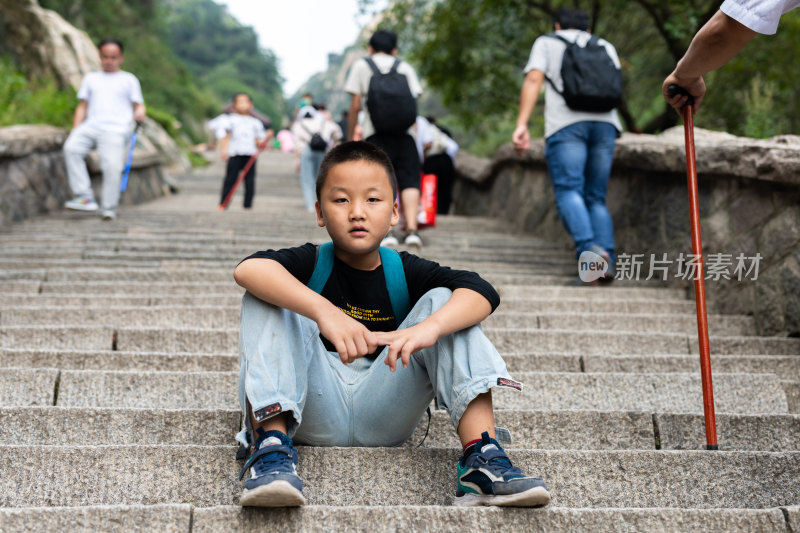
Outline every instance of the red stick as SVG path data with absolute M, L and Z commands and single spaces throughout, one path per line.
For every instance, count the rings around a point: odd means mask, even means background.
M 229 204 L 232 199 L 235 192 L 247 173 L 253 165 L 263 149 L 267 146 L 268 138 L 266 138 L 262 143 L 258 145 L 256 153 L 252 155 L 239 174 L 236 181 L 222 203 L 219 205 L 218 209 L 221 210 L 227 209 Z
M 697 177 L 693 125 L 692 105 L 687 104 L 682 108 L 684 125 L 690 215 L 692 250 L 698 261 L 698 269 L 694 282 L 697 316 L 698 335 L 703 396 L 707 449 L 712 450 L 718 449 L 716 430 L 708 328 L 703 265 Z

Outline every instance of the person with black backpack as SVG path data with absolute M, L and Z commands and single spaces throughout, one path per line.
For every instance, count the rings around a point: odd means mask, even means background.
M 608 263 L 602 281 L 613 281 L 615 264 L 613 223 L 605 201 L 616 139 L 623 128 L 615 111 L 622 98 L 622 81 L 619 58 L 613 45 L 591 34 L 588 30 L 589 16 L 584 10 L 562 8 L 556 12 L 554 23 L 555 32 L 540 36 L 534 43 L 525 71 L 525 79 L 521 92 L 518 119 L 512 138 L 516 150 L 521 156 L 530 146 L 528 122 L 541 89 L 545 84 L 545 156 L 554 191 L 556 205 L 562 222 L 574 241 L 577 257 L 586 252 L 594 252 Z
M 292 134 L 296 144 L 295 148 L 296 166 L 298 172 L 306 210 L 311 213 L 315 211 L 315 186 L 317 174 L 324 155 L 333 145 L 341 141 L 342 135 L 340 127 L 330 119 L 323 104 L 306 105 L 301 108 L 291 129 Z
M 353 139 L 359 113 L 363 108 L 362 138 L 386 152 L 393 164 L 399 185 L 401 205 L 406 222 L 406 232 L 402 237 L 403 245 L 421 247 L 422 242 L 417 232 L 417 216 L 420 198 L 420 163 L 413 134 L 413 128 L 417 115 L 416 99 L 422 92 L 421 84 L 413 68 L 407 63 L 396 58 L 397 50 L 397 34 L 388 30 L 378 30 L 371 36 L 368 47 L 369 57 L 356 61 L 351 68 L 346 80 L 344 90 L 352 95 L 348 115 L 347 139 Z M 390 233 L 383 242 L 383 246 L 396 246 L 400 241 Z

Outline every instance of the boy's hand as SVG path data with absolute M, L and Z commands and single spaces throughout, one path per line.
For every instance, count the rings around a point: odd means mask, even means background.
M 390 332 L 375 332 L 377 339 L 379 345 L 384 345 L 389 346 L 389 350 L 385 362 L 389 366 L 391 371 L 394 372 L 397 366 L 397 358 L 401 359 L 403 368 L 407 368 L 410 361 L 411 354 L 423 349 L 434 345 L 440 337 L 438 329 L 436 325 L 427 321 L 424 321 L 412 327 Z
M 359 358 L 373 353 L 379 345 L 376 335 L 362 324 L 335 307 L 334 310 L 317 321 L 320 333 L 333 344 L 343 364 L 348 364 Z

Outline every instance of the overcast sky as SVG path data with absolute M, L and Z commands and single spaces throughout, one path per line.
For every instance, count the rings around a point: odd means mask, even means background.
M 332 52 L 338 53 L 355 41 L 361 26 L 367 23 L 370 17 L 358 17 L 358 0 L 216 0 L 218 4 L 228 5 L 228 11 L 244 25 L 252 26 L 258 34 L 261 46 L 272 50 L 280 60 L 279 67 L 284 79 L 284 94 L 290 97 L 312 74 L 327 69 L 327 53 Z

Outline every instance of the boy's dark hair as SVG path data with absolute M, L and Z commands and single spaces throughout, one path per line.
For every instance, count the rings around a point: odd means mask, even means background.
M 558 23 L 562 29 L 575 29 L 585 31 L 587 31 L 589 27 L 589 17 L 587 12 L 579 9 L 559 8 L 554 15 L 554 23 Z
M 391 54 L 394 49 L 397 48 L 397 34 L 389 30 L 378 30 L 370 37 L 369 44 L 375 52 L 381 52 Z
M 120 53 L 124 53 L 124 48 L 122 43 L 120 40 L 112 38 L 104 38 L 98 43 L 97 47 L 99 51 L 104 45 L 109 44 L 113 44 L 119 47 Z
M 385 170 L 392 188 L 393 200 L 397 195 L 397 184 L 394 169 L 390 159 L 385 152 L 373 144 L 363 141 L 350 141 L 338 145 L 333 148 L 324 156 L 318 172 L 316 184 L 316 196 L 318 201 L 327 176 L 331 169 L 338 164 L 355 161 L 363 161 L 379 165 Z

